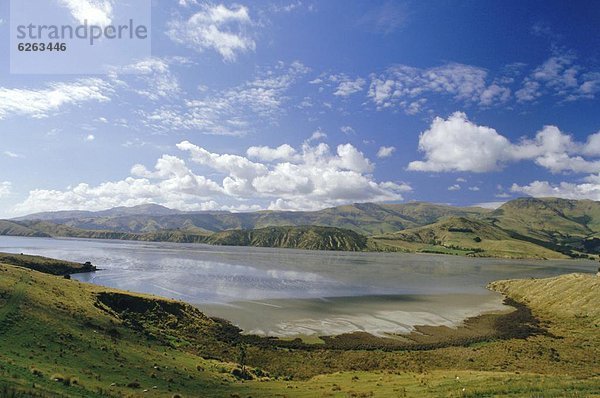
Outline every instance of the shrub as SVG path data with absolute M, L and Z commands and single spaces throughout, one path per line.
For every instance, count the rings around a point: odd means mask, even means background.
M 139 382 L 135 381 L 128 383 L 127 386 L 129 388 L 133 388 L 138 389 L 136 388 L 141 388 L 141 386 Z
M 43 375 L 42 371 L 34 367 L 31 367 L 30 371 L 32 375 L 36 376 L 37 377 L 43 377 Z

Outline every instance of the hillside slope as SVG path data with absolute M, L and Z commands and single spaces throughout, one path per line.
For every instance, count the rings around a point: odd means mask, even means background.
M 365 203 L 342 206 L 313 212 L 267 211 L 247 213 L 211 212 L 182 212 L 155 205 L 147 205 L 130 208 L 119 208 L 98 212 L 62 212 L 37 214 L 13 221 L 0 221 L 0 235 L 31 236 L 52 236 L 170 242 L 334 250 L 409 251 L 514 258 L 549 258 L 586 257 L 600 255 L 600 202 L 568 200 L 552 198 L 521 198 L 506 203 L 495 211 L 475 207 L 463 208 L 418 202 L 402 204 L 381 204 Z M 372 237 L 364 243 L 364 239 L 356 234 Z M 307 226 L 314 227 L 310 234 L 305 230 Z M 322 229 L 317 228 L 337 228 L 339 231 Z
M 470 219 L 462 217 L 452 217 L 427 226 L 401 231 L 391 234 L 373 237 L 374 243 L 384 246 L 412 251 L 431 252 L 454 254 L 465 254 L 471 256 L 482 256 L 512 258 L 534 258 L 538 259 L 567 258 L 565 255 L 532 243 L 515 239 L 507 232 L 500 228 L 484 221 Z
M 506 203 L 498 209 L 487 216 L 484 220 L 510 232 L 512 236 L 522 240 L 527 240 L 557 250 L 565 251 L 572 250 L 585 250 L 584 242 L 600 233 L 600 202 L 585 200 L 570 200 L 554 198 L 521 198 Z
M 570 274 L 552 278 L 519 280 L 509 280 L 492 282 L 489 286 L 491 289 L 507 295 L 516 300 L 524 303 L 533 308 L 539 313 L 555 318 L 572 319 L 583 317 L 592 325 L 600 326 L 600 277 L 590 274 Z
M 148 208 L 147 213 L 143 213 L 144 208 L 136 207 L 126 211 L 121 208 L 100 212 L 63 212 L 35 214 L 19 218 L 19 222 L 47 221 L 80 229 L 93 230 L 106 230 L 129 233 L 145 233 L 163 230 L 178 230 L 210 233 L 233 229 L 257 229 L 274 226 L 300 226 L 307 225 L 346 228 L 365 235 L 388 233 L 408 228 L 429 224 L 447 216 L 478 216 L 491 212 L 481 208 L 462 208 L 425 203 L 391 204 L 382 204 L 364 203 L 336 207 L 313 212 L 266 211 L 247 213 L 211 212 L 180 212 L 167 209 Z
M 51 236 L 45 233 L 28 227 L 24 225 L 20 224 L 16 222 L 5 220 L 0 220 L 0 236 L 4 235 L 7 236 L 12 236 L 35 237 L 48 237 Z
M 307 226 L 299 227 L 273 227 L 251 230 L 236 230 L 220 232 L 210 235 L 205 242 L 209 244 L 218 245 L 290 248 L 318 250 L 364 251 L 367 247 L 367 238 L 352 231 L 338 228 Z
M 600 387 L 598 376 L 600 342 L 597 338 L 598 318 L 598 278 L 591 276 L 568 276 L 546 280 L 497 282 L 492 287 L 531 306 L 532 311 L 551 327 L 550 332 L 522 338 L 492 339 L 476 345 L 464 344 L 417 350 L 383 350 L 331 349 L 326 346 L 303 347 L 297 342 L 278 342 L 286 349 L 275 348 L 273 339 L 259 339 L 240 335 L 239 330 L 224 321 L 208 318 L 197 309 L 185 303 L 85 284 L 6 264 L 11 259 L 0 261 L 0 396 L 19 398 L 77 397 L 82 398 L 150 397 L 154 398 L 197 397 L 200 390 L 203 397 L 276 397 L 359 396 L 396 397 L 404 392 L 418 398 L 437 396 L 465 396 L 461 391 L 471 391 L 477 396 L 506 396 L 510 397 L 561 396 L 564 391 L 573 391 L 575 396 L 592 396 Z M 352 338 L 371 344 L 383 340 L 361 335 L 340 337 L 342 342 Z

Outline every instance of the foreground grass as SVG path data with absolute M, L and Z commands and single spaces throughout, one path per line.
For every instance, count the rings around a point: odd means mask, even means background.
M 432 350 L 415 351 L 301 349 L 285 349 L 274 346 L 243 346 L 233 329 L 204 316 L 194 308 L 177 302 L 144 295 L 134 295 L 45 274 L 4 263 L 0 265 L 0 396 L 79 397 L 310 397 L 478 397 L 504 396 L 525 397 L 600 397 L 600 332 L 598 278 L 582 275 L 536 280 L 498 282 L 491 287 L 529 305 L 548 331 L 523 339 L 493 340 Z M 240 361 L 244 361 L 255 380 L 243 381 L 240 377 Z

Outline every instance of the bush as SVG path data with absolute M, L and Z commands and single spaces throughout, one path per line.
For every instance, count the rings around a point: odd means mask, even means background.
M 232 375 L 237 378 L 243 380 L 252 380 L 253 378 L 253 376 L 248 372 L 238 368 L 236 368 L 231 371 L 231 373 Z
M 31 367 L 30 371 L 32 375 L 36 376 L 37 377 L 43 377 L 43 375 L 42 371 L 34 367 Z
M 141 388 L 140 382 L 134 381 L 127 384 L 128 389 L 129 388 L 132 388 L 136 389 Z

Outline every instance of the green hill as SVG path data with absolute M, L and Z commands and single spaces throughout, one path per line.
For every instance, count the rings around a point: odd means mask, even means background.
M 220 232 L 211 235 L 206 239 L 206 243 L 217 245 L 245 246 L 284 248 L 292 248 L 316 250 L 364 251 L 367 247 L 367 238 L 352 231 L 338 228 L 309 226 L 299 227 L 273 227 L 251 230 L 236 230 Z
M 182 212 L 153 205 L 140 206 L 133 208 L 118 208 L 100 212 L 63 212 L 38 214 L 11 221 L 0 221 L 0 235 L 31 236 L 49 236 L 170 242 L 330 250 L 409 251 L 514 258 L 549 258 L 586 257 L 600 254 L 600 202 L 585 200 L 580 201 L 551 198 L 522 198 L 508 202 L 495 211 L 474 207 L 464 208 L 418 202 L 402 204 L 356 204 L 309 212 L 284 212 L 266 211 L 250 213 L 210 212 Z M 363 236 L 370 237 L 366 242 Z
M 600 202 L 585 200 L 571 200 L 552 198 L 521 198 L 506 203 L 488 216 L 484 220 L 507 231 L 515 238 L 532 242 L 558 251 L 569 252 L 573 250 L 595 253 L 600 251 L 588 250 L 584 244 L 586 240 L 591 239 L 600 233 Z
M 28 227 L 15 222 L 4 220 L 0 220 L 0 236 L 4 235 L 9 236 L 37 237 L 48 237 L 51 236 L 45 233 Z
M 388 247 L 402 250 L 454 254 L 464 254 L 472 256 L 482 256 L 512 258 L 566 258 L 565 255 L 532 243 L 515 239 L 506 231 L 494 225 L 484 221 L 469 219 L 461 217 L 452 217 L 424 227 L 415 228 L 386 235 L 373 237 L 373 242 L 384 248 Z
M 388 233 L 408 228 L 429 224 L 447 216 L 478 216 L 491 212 L 481 208 L 462 208 L 425 203 L 391 204 L 382 204 L 364 203 L 336 207 L 313 212 L 266 211 L 246 213 L 212 212 L 187 212 L 169 211 L 163 208 L 159 211 L 151 207 L 147 213 L 141 213 L 145 208 L 134 207 L 129 213 L 120 208 L 101 212 L 68 212 L 42 213 L 20 218 L 16 220 L 26 225 L 33 221 L 46 221 L 84 230 L 107 230 L 126 233 L 144 233 L 168 230 L 215 232 L 233 229 L 257 229 L 274 226 L 302 226 L 306 225 L 334 227 L 348 229 L 366 235 Z
M 178 397 L 267 397 L 370 396 L 385 397 L 410 396 L 420 398 L 435 396 L 505 396 L 509 397 L 560 396 L 567 390 L 574 396 L 593 396 L 600 388 L 598 376 L 600 342 L 597 338 L 598 318 L 598 278 L 591 276 L 568 276 L 546 280 L 500 282 L 491 286 L 518 302 L 527 303 L 540 322 L 521 307 L 517 317 L 487 315 L 469 322 L 461 329 L 472 335 L 483 322 L 493 328 L 506 329 L 506 320 L 537 323 L 535 334 L 454 342 L 450 340 L 410 349 L 401 348 L 414 337 L 417 341 L 437 335 L 446 340 L 457 331 L 450 328 L 425 328 L 427 335 L 419 333 L 412 337 L 388 339 L 361 335 L 343 335 L 314 346 L 295 341 L 285 341 L 241 335 L 239 330 L 225 321 L 207 317 L 200 310 L 185 303 L 86 284 L 30 270 L 32 263 L 52 264 L 48 259 L 29 258 L 30 264 L 13 266 L 14 259 L 5 258 L 0 261 L 0 397 L 70 398 L 133 397 L 171 398 Z M 347 348 L 352 338 L 365 348 Z M 547 332 L 538 325 L 551 325 Z

